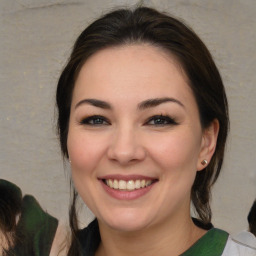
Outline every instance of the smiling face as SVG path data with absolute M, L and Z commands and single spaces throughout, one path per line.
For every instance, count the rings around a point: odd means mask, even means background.
M 72 100 L 67 144 L 69 156 L 71 160 L 72 178 L 79 194 L 101 223 L 115 229 L 125 231 L 138 230 L 166 222 L 177 217 L 182 221 L 184 217 L 190 215 L 190 193 L 197 170 L 204 168 L 200 162 L 204 159 L 209 160 L 213 152 L 209 148 L 217 138 L 209 139 L 207 133 L 201 129 L 199 114 L 196 102 L 183 71 L 176 61 L 160 49 L 149 45 L 131 45 L 105 49 L 95 54 L 85 62 L 79 74 L 75 84 Z

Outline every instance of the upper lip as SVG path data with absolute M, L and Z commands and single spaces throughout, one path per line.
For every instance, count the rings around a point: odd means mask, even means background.
M 157 180 L 157 178 L 153 177 L 146 176 L 142 175 L 125 175 L 117 174 L 113 174 L 111 175 L 106 175 L 98 177 L 98 179 L 105 180 L 111 179 L 112 180 L 122 180 L 126 181 L 133 180 Z

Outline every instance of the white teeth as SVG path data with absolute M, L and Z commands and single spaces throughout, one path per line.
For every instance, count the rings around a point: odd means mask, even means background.
M 107 185 L 112 188 L 113 188 L 113 184 L 112 180 L 108 180 L 108 181 Z
M 127 190 L 134 190 L 135 188 L 135 184 L 133 180 L 129 180 L 127 183 Z
M 115 180 L 108 179 L 106 180 L 105 181 L 106 185 L 110 187 L 111 188 L 119 190 L 126 190 L 131 191 L 142 188 L 146 187 L 152 184 L 153 182 L 153 180 L 128 180 L 130 181 L 119 180 L 113 179 Z
M 140 180 L 136 180 L 135 183 L 135 188 L 138 189 L 140 188 L 141 184 Z
M 126 182 L 124 180 L 120 180 L 119 183 L 119 189 L 124 190 L 127 188 Z
M 113 185 L 114 190 L 115 189 L 119 189 L 119 182 L 116 180 L 114 180 Z

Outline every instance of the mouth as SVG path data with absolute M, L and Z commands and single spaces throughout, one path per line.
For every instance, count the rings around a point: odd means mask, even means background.
M 133 200 L 138 199 L 147 194 L 154 186 L 159 180 L 156 178 L 146 176 L 138 175 L 120 175 L 116 174 L 118 175 L 107 175 L 103 177 L 98 177 L 99 181 L 103 184 L 103 188 L 107 194 L 116 199 L 121 200 Z
M 153 180 L 141 179 L 132 180 L 132 179 L 127 181 L 120 179 L 121 180 L 115 179 L 103 179 L 102 181 L 110 188 L 115 189 L 113 190 L 131 191 L 137 190 L 140 189 L 145 188 L 152 185 L 154 183 L 158 181 L 155 179 Z

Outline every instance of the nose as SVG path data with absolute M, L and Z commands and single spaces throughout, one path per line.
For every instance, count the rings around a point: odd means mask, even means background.
M 108 149 L 107 155 L 110 160 L 118 162 L 121 165 L 129 165 L 129 164 L 141 161 L 146 157 L 146 151 L 142 144 L 140 141 L 138 134 L 134 130 L 130 129 L 118 129 L 113 135 L 113 139 Z

